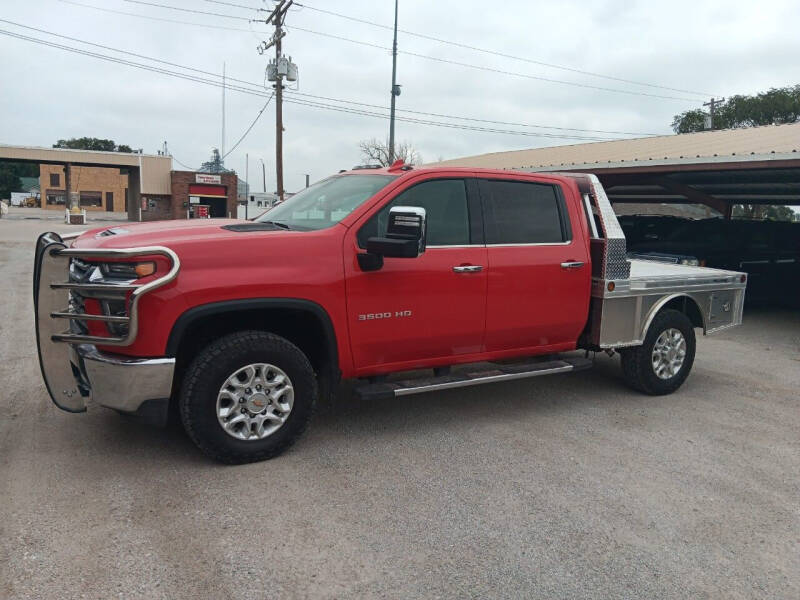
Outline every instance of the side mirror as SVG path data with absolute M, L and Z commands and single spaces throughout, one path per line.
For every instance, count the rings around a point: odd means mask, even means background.
M 400 258 L 415 258 L 426 251 L 426 212 L 424 208 L 419 207 L 397 206 L 390 209 L 386 236 L 379 237 L 371 237 L 367 239 L 367 253 L 358 254 L 357 257 L 360 268 L 364 271 L 374 271 L 383 268 L 383 257 Z
M 401 258 L 415 258 L 426 251 L 426 212 L 424 208 L 418 207 L 397 206 L 390 209 L 386 236 L 382 237 L 370 237 L 367 241 L 367 253 L 386 257 Z

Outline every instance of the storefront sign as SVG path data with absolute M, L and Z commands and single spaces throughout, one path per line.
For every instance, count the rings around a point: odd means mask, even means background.
M 209 184 L 221 184 L 221 175 L 216 175 L 200 173 L 196 173 L 196 183 Z
M 200 197 L 198 196 L 189 196 L 189 200 L 190 204 L 199 204 L 200 200 Z

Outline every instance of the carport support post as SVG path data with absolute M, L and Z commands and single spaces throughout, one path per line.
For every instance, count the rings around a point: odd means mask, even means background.
M 128 179 L 128 221 L 141 221 L 141 199 L 140 170 L 138 167 L 133 167 L 129 170 Z
M 71 163 L 66 163 L 64 167 L 64 171 L 65 193 L 65 208 L 71 211 L 73 207 L 71 192 Z

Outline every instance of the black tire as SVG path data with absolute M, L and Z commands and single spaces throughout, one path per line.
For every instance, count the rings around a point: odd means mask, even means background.
M 305 430 L 314 412 L 317 396 L 317 383 L 311 364 L 300 349 L 284 338 L 264 331 L 243 331 L 228 335 L 207 345 L 194 359 L 184 374 L 179 401 L 181 420 L 188 435 L 207 456 L 224 463 L 240 464 L 264 460 L 277 456 L 294 443 Z M 231 436 L 224 430 L 217 417 L 217 396 L 225 380 L 241 368 L 254 363 L 269 363 L 284 371 L 291 381 L 294 392 L 293 404 L 284 423 L 273 433 L 262 439 L 241 440 Z
M 650 325 L 644 343 L 640 346 L 625 349 L 620 352 L 622 370 L 626 383 L 632 388 L 649 395 L 665 395 L 676 391 L 684 382 L 690 373 L 694 360 L 696 348 L 696 340 L 693 325 L 684 313 L 671 309 L 666 309 L 659 312 Z M 686 344 L 685 357 L 682 365 L 676 373 L 667 379 L 659 377 L 655 371 L 652 357 L 655 344 L 661 334 L 670 329 L 677 329 L 683 336 Z

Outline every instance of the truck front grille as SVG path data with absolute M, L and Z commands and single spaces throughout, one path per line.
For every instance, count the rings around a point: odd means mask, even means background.
M 69 291 L 69 311 L 79 314 L 85 314 L 87 300 L 95 301 L 99 304 L 100 314 L 118 317 L 128 317 L 126 297 L 127 288 L 119 291 L 90 291 L 83 289 L 73 289 Z M 70 262 L 69 279 L 71 283 L 87 284 L 96 283 L 116 283 L 103 278 L 98 265 L 73 257 Z M 119 323 L 107 322 L 102 325 L 107 329 L 108 333 L 115 337 L 125 337 L 129 331 L 129 323 Z M 81 335 L 87 335 L 91 333 L 87 321 L 75 319 L 70 319 L 70 332 Z M 130 281 L 119 281 L 120 285 L 128 285 Z

